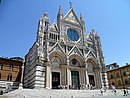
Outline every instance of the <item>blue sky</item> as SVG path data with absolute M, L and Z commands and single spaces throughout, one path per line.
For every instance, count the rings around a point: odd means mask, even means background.
M 23 58 L 36 39 L 36 35 L 38 24 L 37 26 L 40 17 L 44 12 L 48 12 L 50 19 L 51 23 L 56 20 L 59 5 L 61 5 L 63 12 L 64 16 L 66 14 L 69 9 L 69 2 L 71 1 L 75 12 L 78 17 L 79 17 L 80 13 L 81 13 L 85 21 L 86 31 L 87 34 L 90 30 L 91 32 L 92 27 L 97 31 L 101 39 L 102 45 L 102 47 L 104 54 L 106 64 L 108 64 L 116 62 L 121 66 L 127 64 L 125 63 L 130 63 L 130 44 L 129 46 L 130 38 L 130 0 L 1 0 L 0 7 L 0 56 L 10 57 L 19 56 Z

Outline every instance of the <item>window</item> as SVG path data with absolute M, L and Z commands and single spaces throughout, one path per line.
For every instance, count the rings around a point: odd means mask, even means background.
M 54 39 L 54 36 L 53 38 L 54 34 L 52 34 L 52 39 Z
M 60 39 L 58 34 L 58 41 Z
M 9 70 L 11 70 L 12 72 L 13 68 L 13 64 L 12 66 L 11 64 Z
M 79 37 L 79 35 L 76 30 L 72 29 L 68 29 L 67 32 L 67 34 L 68 38 L 72 40 L 73 41 L 78 41 Z
M 56 39 L 55 34 L 54 35 L 54 39 Z
M 110 77 L 113 79 L 113 76 L 112 73 Z
M 123 71 L 123 76 L 126 76 L 126 71 Z
M 72 59 L 70 63 L 71 66 L 80 66 L 79 62 L 75 59 Z
M 119 73 L 116 73 L 116 77 L 119 77 Z
M 51 38 L 51 32 L 49 35 L 49 38 Z
M 8 81 L 12 81 L 12 74 L 10 73 L 7 78 Z
M 75 65 L 77 61 L 78 60 L 74 59 L 72 60 L 72 64 L 74 64 Z
M 3 68 L 3 64 L 1 62 L 0 64 L 0 70 L 4 69 Z
M 56 36 L 56 41 L 57 39 L 57 34 Z

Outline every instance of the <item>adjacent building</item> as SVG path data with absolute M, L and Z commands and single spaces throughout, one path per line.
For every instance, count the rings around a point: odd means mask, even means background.
M 100 38 L 93 28 L 92 31 L 87 34 L 86 33 L 85 23 L 83 18 L 81 14 L 78 18 L 71 4 L 70 5 L 70 9 L 64 16 L 60 5 L 59 10 L 57 16 L 57 23 L 55 22 L 51 24 L 50 23 L 50 19 L 47 13 L 46 12 L 41 16 L 38 24 L 37 37 L 37 38 L 33 45 L 29 50 L 25 57 L 25 61 L 24 80 L 24 87 L 27 88 L 46 88 L 50 89 L 53 88 L 57 88 L 60 86 L 68 88 L 78 89 L 82 89 L 83 84 L 84 85 L 91 85 L 95 87 L 96 88 L 100 88 L 108 85 L 107 82 L 107 76 L 105 70 L 105 66 L 102 48 Z
M 10 89 L 15 89 L 19 88 L 19 84 L 22 82 L 21 79 L 22 73 L 23 59 L 19 57 L 15 57 L 11 58 L 0 57 L 0 90 L 3 89 L 1 90 Z
M 113 85 L 117 88 L 121 88 L 126 87 L 124 88 L 130 87 L 130 64 L 126 64 L 125 66 L 119 67 L 114 68 L 107 71 L 107 74 L 109 87 L 111 87 L 111 85 Z

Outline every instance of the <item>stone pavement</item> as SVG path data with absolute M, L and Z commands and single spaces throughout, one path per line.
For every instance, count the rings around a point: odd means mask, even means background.
M 130 98 L 130 95 L 126 96 L 123 96 L 123 91 L 121 90 L 117 90 L 117 95 L 115 96 L 113 92 L 111 91 L 113 90 L 107 90 L 103 95 L 102 97 L 100 94 L 100 90 L 56 90 L 40 89 L 23 89 L 21 90 L 19 89 L 5 94 L 4 95 L 0 95 L 0 98 L 105 98 L 103 97 L 108 98 L 124 98 L 122 97 L 126 98 Z

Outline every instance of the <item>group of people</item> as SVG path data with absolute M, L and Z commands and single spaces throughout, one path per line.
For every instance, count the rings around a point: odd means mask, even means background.
M 124 95 L 122 96 L 126 96 L 129 95 L 128 89 L 124 88 L 123 89 Z
M 79 90 L 77 89 L 88 90 L 94 90 L 95 88 L 96 87 L 91 84 L 86 84 L 88 85 L 83 84 L 81 85 L 68 85 L 70 86 L 64 85 L 57 85 L 59 86 L 54 88 L 63 89 L 67 89 L 67 88 L 71 89 L 75 89 Z
M 123 96 L 125 96 L 129 95 L 129 90 L 125 88 L 123 88 Z M 116 97 L 117 94 L 115 86 L 112 85 L 112 87 L 111 85 L 112 91 Z M 103 96 L 103 93 L 106 92 L 106 86 L 105 88 L 101 88 L 100 91 L 101 94 L 99 95 Z

